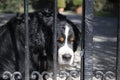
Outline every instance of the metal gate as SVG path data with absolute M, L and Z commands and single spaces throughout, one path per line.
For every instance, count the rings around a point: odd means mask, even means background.
M 54 0 L 54 20 L 53 24 L 54 28 L 53 29 L 54 33 L 53 38 L 53 53 L 54 51 L 53 60 L 54 58 L 53 67 L 53 73 L 43 72 L 44 73 L 40 73 L 37 71 L 33 71 L 30 75 L 30 71 L 29 69 L 30 67 L 28 63 L 31 63 L 28 61 L 30 61 L 29 44 L 29 35 L 28 18 L 28 0 L 24 0 L 25 20 L 26 33 L 25 37 L 26 35 L 25 43 L 26 41 L 25 50 L 26 51 L 25 58 L 25 80 L 43 80 L 43 75 L 46 79 L 51 80 L 63 80 L 64 76 L 65 78 L 65 80 L 75 80 L 70 77 L 76 78 L 74 79 L 77 80 L 77 77 L 81 77 L 78 79 L 83 80 L 120 80 L 120 69 L 119 71 L 120 63 L 120 58 L 119 60 L 120 55 L 119 50 L 120 52 L 120 47 L 119 49 L 120 43 L 119 41 L 120 37 L 120 24 L 119 26 L 120 21 L 120 19 L 118 23 L 117 42 L 117 47 L 116 64 L 116 68 L 115 66 L 116 71 L 115 72 L 110 70 L 106 71 L 107 70 L 99 70 L 99 68 L 94 71 L 93 68 L 94 64 L 93 55 L 93 48 L 94 50 L 93 41 L 93 29 L 94 15 L 94 11 L 93 6 L 94 8 L 93 1 L 94 0 L 83 0 L 83 7 L 82 24 L 82 43 L 81 48 L 82 48 L 81 52 L 83 55 L 84 56 L 80 57 L 82 62 L 81 63 L 81 70 L 79 71 L 73 70 L 69 72 L 63 71 L 62 70 L 59 74 L 57 71 L 57 48 L 56 43 L 57 45 L 56 35 L 57 17 L 57 0 Z M 22 74 L 20 72 L 16 72 L 12 73 L 8 71 L 5 71 L 3 75 L 3 78 L 6 79 L 10 78 L 10 80 L 17 80 L 22 79 Z M 120 18 L 120 10 L 119 11 L 119 20 Z M 58 76 L 61 79 L 57 79 Z M 118 7 L 120 8 L 120 6 Z M 119 3 L 120 5 L 120 2 Z

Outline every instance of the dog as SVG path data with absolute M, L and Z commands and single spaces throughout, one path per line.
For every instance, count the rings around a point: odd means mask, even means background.
M 29 13 L 28 21 L 29 21 L 29 38 L 30 56 L 30 63 L 28 63 L 30 67 L 30 72 L 35 71 L 39 71 L 41 74 L 43 71 L 47 71 L 50 69 L 49 67 L 53 61 L 53 42 L 52 44 L 53 40 L 53 12 L 49 11 L 49 12 L 45 10 L 45 11 Z M 12 73 L 16 71 L 19 71 L 24 77 L 25 68 L 24 70 L 25 64 L 25 37 L 24 14 L 18 14 L 9 21 L 5 25 L 0 27 L 0 78 L 1 76 L 0 80 L 2 80 L 3 73 L 6 71 L 8 71 Z M 56 25 L 57 33 L 57 49 L 58 65 L 66 66 L 72 65 L 74 61 L 74 56 L 75 52 L 80 44 L 80 32 L 77 26 L 75 25 L 64 16 L 60 14 L 58 14 L 57 17 L 58 17 L 57 22 L 57 27 Z
M 24 74 L 25 68 L 24 70 L 25 64 L 25 36 L 24 15 L 22 14 L 21 16 L 21 14 L 12 18 L 8 23 L 3 26 L 1 26 L 0 31 L 0 63 L 0 75 L 2 78 L 2 76 L 5 71 L 10 71 L 8 72 L 15 73 L 13 72 L 18 71 L 22 74 Z M 37 19 L 40 19 L 40 15 L 36 13 L 30 13 L 28 19 L 29 17 L 29 34 L 30 40 L 29 38 L 30 56 L 30 63 L 28 63 L 30 67 L 30 71 L 37 71 L 42 72 L 42 70 L 45 70 L 45 65 L 44 67 L 45 60 L 43 59 L 46 59 L 44 55 L 45 53 L 45 38 L 46 38 L 44 33 L 42 32 L 44 31 L 41 26 L 43 26 L 43 23 L 39 20 Z M 0 79 L 1 80 L 3 79 Z
M 58 22 L 59 25 L 57 27 L 57 43 L 58 47 L 57 45 L 58 53 L 58 63 L 61 65 L 72 65 L 74 58 L 74 54 L 77 49 L 78 46 L 80 42 L 80 33 L 74 24 L 73 24 L 67 20 L 65 20 L 61 21 L 63 20 L 59 21 Z

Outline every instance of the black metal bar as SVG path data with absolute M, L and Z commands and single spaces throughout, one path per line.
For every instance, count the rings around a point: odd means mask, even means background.
M 28 21 L 28 0 L 24 0 L 24 7 L 25 21 L 25 26 L 26 30 L 25 39 L 25 80 L 29 80 L 30 76 L 29 75 L 29 62 L 30 64 L 29 55 L 30 57 L 29 48 L 29 34 Z
M 82 43 L 81 48 L 82 49 L 86 48 L 85 47 L 85 0 L 83 0 L 82 5 L 83 9 L 82 7 L 82 42 L 81 45 Z
M 118 8 L 117 15 L 118 13 L 117 17 L 118 15 L 118 20 L 117 33 L 117 49 L 116 62 L 116 80 L 120 80 L 120 0 L 117 0 L 117 10 Z
M 53 72 L 53 80 L 57 80 L 56 76 L 57 78 L 57 45 L 56 47 L 57 42 L 56 38 L 56 34 L 57 30 L 56 32 L 57 20 L 57 13 L 58 15 L 57 8 L 57 0 L 54 0 L 54 15 L 53 28 L 53 62 L 54 60 L 53 65 L 53 69 L 54 67 Z
M 84 60 L 84 80 L 92 80 L 93 74 L 93 60 L 92 59 L 93 55 L 92 57 L 93 51 L 93 23 L 94 13 L 94 9 L 93 0 L 85 0 L 85 12 L 84 17 L 85 15 L 85 21 L 84 19 L 85 23 L 85 29 L 84 27 L 85 31 L 85 44 L 84 49 L 85 47 Z
M 81 78 L 79 79 L 84 80 L 84 56 L 85 42 L 85 0 L 83 0 L 82 5 L 82 36 L 81 45 L 81 49 L 83 52 L 83 56 L 81 58 L 81 66 L 80 64 L 81 68 L 81 72 L 80 76 Z

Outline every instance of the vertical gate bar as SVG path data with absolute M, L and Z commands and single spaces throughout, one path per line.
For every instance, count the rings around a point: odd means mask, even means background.
M 25 37 L 25 80 L 29 80 L 29 62 L 30 64 L 29 59 L 30 54 L 29 51 L 29 34 L 28 21 L 28 0 L 24 0 L 24 7 L 25 21 L 25 27 L 26 29 L 25 34 L 26 32 Z
M 81 50 L 83 51 L 83 55 L 84 54 L 85 44 L 85 0 L 83 0 L 82 5 L 83 9 L 82 10 L 82 35 L 81 46 Z M 80 76 L 80 80 L 84 80 L 84 55 L 81 57 L 81 65 L 80 65 L 81 67 L 81 71 L 80 74 L 81 72 Z
M 56 76 L 57 78 L 57 45 L 55 44 L 57 44 L 56 40 L 57 42 L 56 37 L 56 33 L 57 19 L 57 13 L 58 15 L 57 8 L 57 0 L 54 0 L 54 13 L 53 26 L 53 62 L 54 60 L 53 65 L 53 69 L 54 67 L 53 72 L 53 80 L 57 80 Z
M 117 4 L 118 8 L 117 6 L 118 12 L 117 11 L 118 15 L 116 16 L 118 16 L 118 20 L 117 33 L 117 49 L 116 62 L 117 60 L 116 64 L 117 68 L 116 66 L 116 80 L 120 80 L 120 0 L 117 0 Z
M 94 9 L 93 0 L 85 0 L 85 47 L 84 62 L 84 80 L 92 80 L 93 74 L 93 61 L 92 59 L 93 55 L 92 57 L 93 53 L 93 23 L 94 13 Z

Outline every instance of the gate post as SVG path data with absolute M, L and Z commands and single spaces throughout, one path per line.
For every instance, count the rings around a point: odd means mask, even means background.
M 83 25 L 84 29 L 83 27 L 84 32 L 83 36 L 84 34 L 84 72 L 83 76 L 84 80 L 92 80 L 93 74 L 93 62 L 92 58 L 93 50 L 93 23 L 94 13 L 94 9 L 93 0 L 82 0 L 84 1 L 83 4 L 84 4 L 83 7 L 84 8 L 83 11 Z
M 117 33 L 117 57 L 116 55 L 117 61 L 116 59 L 117 62 L 116 67 L 117 65 L 116 74 L 116 80 L 120 80 L 120 0 L 117 0 L 117 4 L 118 8 L 117 6 L 118 12 L 118 16 L 117 14 L 118 18 L 118 22 Z

